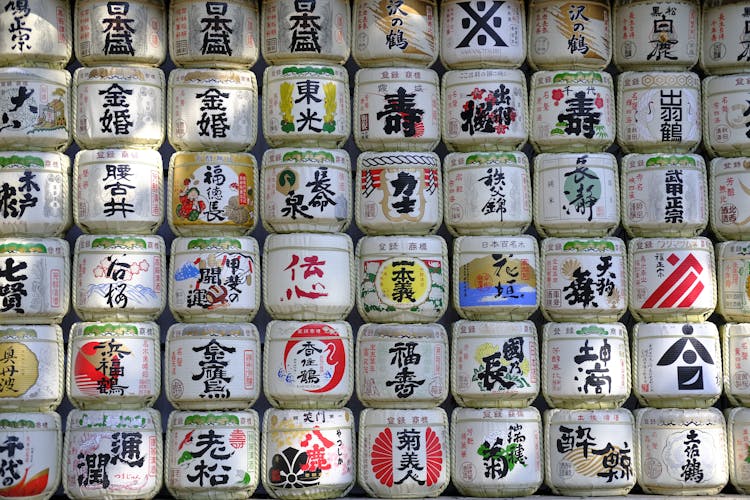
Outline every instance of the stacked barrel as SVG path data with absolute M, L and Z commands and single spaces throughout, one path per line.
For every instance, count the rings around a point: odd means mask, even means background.
M 160 392 L 161 354 L 159 326 L 155 323 L 166 305 L 166 251 L 164 239 L 155 233 L 163 221 L 162 157 L 157 150 L 163 144 L 165 127 L 164 108 L 166 89 L 164 73 L 158 66 L 166 59 L 166 12 L 161 2 L 148 0 L 127 3 L 86 0 L 76 2 L 74 11 L 75 55 L 82 65 L 73 74 L 73 136 L 78 147 L 73 172 L 73 218 L 79 229 L 85 233 L 75 240 L 72 287 L 73 309 L 81 321 L 73 324 L 68 335 L 66 385 L 68 398 L 75 407 L 67 416 L 62 468 L 64 492 L 71 498 L 87 498 L 103 494 L 132 498 L 156 496 L 162 486 L 162 426 L 160 413 L 152 408 Z
M 151 498 L 165 487 L 174 498 L 250 498 L 261 481 L 266 494 L 286 500 L 344 496 L 355 486 L 378 498 L 439 496 L 451 483 L 463 496 L 530 496 L 545 481 L 555 495 L 626 495 L 638 481 L 643 492 L 672 495 L 717 494 L 730 480 L 739 492 L 750 492 L 750 341 L 750 105 L 750 3 L 746 0 L 599 0 L 573 1 L 298 0 L 237 1 L 175 0 L 11 0 L 0 15 L 0 497 L 49 497 L 63 488 L 69 498 Z M 64 407 L 65 439 L 58 409 L 66 389 L 72 409 Z M 77 62 L 66 72 L 74 41 Z
M 636 322 L 632 331 L 633 391 L 643 408 L 636 411 L 637 466 L 639 483 L 645 492 L 679 494 L 718 493 L 727 482 L 724 421 L 720 412 L 710 406 L 721 396 L 720 341 L 716 324 L 707 321 L 716 306 L 716 278 L 713 243 L 700 235 L 708 225 L 707 173 L 703 157 L 694 153 L 701 141 L 701 92 L 699 75 L 689 70 L 698 62 L 700 6 L 698 2 L 627 2 L 617 5 L 615 13 L 615 64 L 623 71 L 618 77 L 618 143 L 625 154 L 621 165 L 622 223 L 629 236 L 630 310 Z M 662 445 L 679 451 L 680 457 L 671 462 L 658 459 L 653 451 Z M 663 465 L 658 473 L 644 466 L 656 460 Z
M 68 242 L 61 238 L 70 225 L 70 160 L 62 153 L 71 141 L 70 75 L 63 69 L 72 53 L 72 29 L 67 0 L 46 2 L 12 3 L 0 14 L 0 101 L 4 102 L 0 128 L 0 272 L 0 441 L 0 459 L 4 465 L 0 495 L 17 497 L 26 494 L 51 495 L 59 488 L 61 472 L 62 429 L 60 416 L 55 411 L 61 403 L 64 390 L 64 348 L 61 322 L 69 307 L 70 255 Z
M 264 412 L 261 469 L 264 490 L 276 498 L 331 498 L 344 495 L 353 487 L 356 477 L 354 413 L 346 406 L 353 392 L 354 379 L 352 326 L 346 320 L 354 305 L 354 251 L 351 237 L 344 233 L 351 221 L 351 164 L 348 151 L 341 149 L 350 136 L 350 106 L 349 73 L 343 65 L 350 56 L 350 8 L 347 0 L 312 1 L 264 1 L 262 54 L 268 64 L 263 77 L 263 133 L 271 148 L 263 154 L 261 180 L 261 213 L 264 227 L 269 231 L 263 248 L 264 306 L 271 318 L 265 330 L 263 373 L 265 395 L 272 407 Z
M 175 151 L 170 160 L 167 181 L 167 221 L 176 237 L 171 244 L 169 308 L 177 323 L 171 325 L 166 335 L 164 387 L 168 401 L 177 409 L 169 415 L 166 439 L 165 486 L 176 498 L 205 498 L 219 496 L 242 498 L 252 495 L 259 483 L 260 424 L 257 412 L 251 408 L 260 395 L 261 348 L 258 330 L 252 322 L 260 308 L 261 276 L 259 244 L 250 234 L 255 229 L 258 217 L 258 165 L 250 150 L 256 144 L 258 124 L 258 87 L 255 74 L 250 70 L 259 57 L 259 17 L 256 2 L 211 2 L 179 0 L 170 3 L 170 55 L 176 67 L 169 75 L 167 107 L 167 137 Z
M 531 77 L 530 104 L 531 128 L 530 141 L 538 154 L 534 157 L 534 224 L 541 237 L 541 311 L 547 321 L 542 332 L 542 393 L 551 409 L 545 411 L 545 477 L 547 485 L 557 494 L 576 495 L 625 494 L 636 484 L 634 426 L 631 412 L 621 407 L 630 395 L 630 366 L 627 330 L 620 320 L 627 311 L 628 286 L 625 243 L 612 235 L 620 223 L 618 168 L 616 158 L 607 151 L 615 140 L 615 103 L 612 76 L 604 71 L 611 59 L 611 9 L 608 1 L 577 3 L 550 1 L 532 1 L 529 8 L 529 64 L 537 70 Z
M 438 14 L 436 1 L 386 2 L 359 0 L 354 2 L 352 56 L 359 67 L 354 80 L 353 122 L 354 140 L 360 152 L 354 181 L 355 221 L 364 235 L 357 243 L 357 309 L 364 323 L 358 331 L 356 346 L 356 391 L 359 399 L 366 408 L 359 415 L 358 477 L 360 486 L 370 495 L 386 498 L 436 496 L 448 486 L 450 474 L 448 416 L 440 406 L 448 396 L 448 342 L 446 330 L 438 322 L 447 309 L 449 272 L 445 239 L 435 234 L 442 223 L 442 175 L 439 156 L 433 152 L 440 141 L 440 90 L 437 72 L 427 68 L 436 61 L 439 49 Z
M 543 479 L 542 425 L 539 410 L 530 406 L 540 391 L 538 329 L 529 319 L 538 309 L 539 252 L 536 238 L 524 233 L 532 220 L 531 179 L 528 156 L 519 149 L 527 143 L 529 123 L 526 77 L 519 68 L 526 58 L 526 19 L 524 2 L 474 3 L 443 2 L 441 14 L 441 61 L 448 70 L 442 80 L 442 137 L 450 153 L 445 158 L 445 221 L 448 231 L 457 238 L 453 241 L 452 303 L 461 319 L 452 325 L 451 391 L 459 406 L 451 415 L 451 463 L 453 483 L 462 494 L 476 496 L 526 496 L 537 490 Z
M 747 95 L 750 84 L 748 64 L 750 57 L 747 19 L 750 14 L 750 4 L 743 2 L 732 3 L 719 1 L 703 2 L 700 53 L 700 66 L 708 76 L 702 82 L 702 119 L 703 145 L 707 155 L 712 158 L 709 164 L 709 222 L 714 235 L 724 243 L 716 243 L 718 294 L 717 311 L 727 323 L 720 327 L 723 357 L 723 388 L 729 402 L 737 407 L 726 409 L 729 478 L 738 491 L 746 494 L 750 489 L 746 459 L 750 421 L 748 388 L 744 381 L 746 366 L 746 340 L 750 330 L 750 310 L 748 304 L 746 240 L 750 239 L 746 218 L 750 194 L 744 188 L 750 180 L 745 178 L 746 167 L 750 164 L 750 138 L 747 127 L 748 106 Z

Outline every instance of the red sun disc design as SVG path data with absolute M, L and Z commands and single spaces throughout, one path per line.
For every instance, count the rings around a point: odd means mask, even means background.
M 89 395 L 98 395 L 98 381 L 108 385 L 111 380 L 109 376 L 99 370 L 100 356 L 95 348 L 101 343 L 95 341 L 84 343 L 76 354 L 73 364 L 73 372 L 76 388 L 84 394 Z
M 287 369 L 287 360 L 290 353 L 297 344 L 307 337 L 333 337 L 329 340 L 321 340 L 326 345 L 327 357 L 327 362 L 334 367 L 334 372 L 332 377 L 326 385 L 317 389 L 308 390 L 308 392 L 315 393 L 326 393 L 336 388 L 343 378 L 346 367 L 346 352 L 344 344 L 336 330 L 329 325 L 325 324 L 309 323 L 295 331 L 291 336 L 292 340 L 287 342 L 284 353 L 284 368 Z
M 392 433 L 390 428 L 386 428 L 377 436 L 373 444 L 371 454 L 371 460 L 372 470 L 376 478 L 384 485 L 388 487 L 393 487 L 393 464 Z
M 428 427 L 425 434 L 426 465 L 427 470 L 426 485 L 431 486 L 438 482 L 442 470 L 443 460 L 443 454 L 442 445 L 438 436 L 432 428 Z

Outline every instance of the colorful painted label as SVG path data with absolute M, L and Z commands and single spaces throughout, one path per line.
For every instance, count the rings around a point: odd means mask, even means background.
M 168 428 L 165 470 L 167 485 L 170 490 L 189 495 L 208 488 L 218 492 L 233 493 L 245 492 L 249 497 L 254 491 L 259 481 L 258 473 L 259 463 L 259 425 L 257 413 L 253 412 L 200 413 L 176 412 L 171 414 Z
M 312 142 L 321 147 L 339 147 L 350 135 L 348 74 L 343 67 L 314 66 L 271 66 L 266 71 L 264 78 L 264 132 L 270 145 L 279 146 L 288 142 L 304 140 Z
M 438 319 L 447 308 L 448 294 L 446 273 L 448 268 L 442 239 L 427 236 L 419 238 L 403 237 L 369 237 L 360 241 L 359 284 L 359 300 L 358 307 L 368 321 L 378 321 L 388 318 L 394 322 L 392 314 L 398 313 L 405 317 L 419 317 L 421 321 L 433 321 Z
M 713 311 L 715 304 L 714 296 L 716 288 L 712 242 L 704 238 L 646 239 L 637 238 L 631 241 L 630 262 L 631 271 L 630 305 L 642 315 L 667 317 L 673 312 L 682 317 L 692 314 L 701 314 Z
M 162 471 L 157 467 L 161 462 L 162 444 L 160 419 L 157 410 L 123 411 L 118 412 L 73 410 L 68 414 L 65 448 L 62 455 L 67 458 L 68 467 L 63 467 L 63 485 L 68 495 L 77 498 L 100 498 L 103 494 L 128 495 L 148 497 L 156 494 L 161 484 Z
M 423 430 L 403 429 L 396 430 L 394 440 L 394 431 L 388 426 L 375 437 L 371 453 L 371 470 L 378 478 L 381 484 L 389 488 L 402 484 L 407 481 L 415 485 L 431 487 L 437 482 L 445 465 L 443 458 L 445 443 L 441 442 L 440 437 L 431 427 L 427 427 Z M 424 451 L 420 453 L 414 453 L 420 443 L 424 441 Z M 408 446 L 408 442 L 414 443 Z
M 472 492 L 486 489 L 498 495 L 509 494 L 521 490 L 535 491 L 542 481 L 543 476 L 542 461 L 542 439 L 541 418 L 535 409 L 477 409 L 457 408 L 452 415 L 453 450 L 452 479 L 460 491 Z
M 339 230 L 347 224 L 351 215 L 351 173 L 348 153 L 342 150 L 321 150 L 284 148 L 267 150 L 263 158 L 262 180 L 263 184 L 263 221 L 276 231 L 303 230 L 308 226 L 328 225 L 334 230 Z
M 612 80 L 608 73 L 587 71 L 569 72 L 552 72 L 544 71 L 533 74 L 529 107 L 533 117 L 531 125 L 531 141 L 537 143 L 540 150 L 553 151 L 564 146 L 570 148 L 571 141 L 585 146 L 586 150 L 594 149 L 601 150 L 609 146 L 615 139 L 615 105 Z
M 264 486 L 274 491 L 283 492 L 293 488 L 297 491 L 309 491 L 333 493 L 337 496 L 344 495 L 354 483 L 356 475 L 354 464 L 355 447 L 354 442 L 353 415 L 349 409 L 333 410 L 282 410 L 268 409 L 264 415 L 263 449 L 265 453 L 262 474 Z
M 517 330 L 518 335 L 496 335 L 490 325 L 500 328 L 511 327 L 512 323 L 486 323 L 460 322 L 459 331 L 454 330 L 454 335 L 459 335 L 454 341 L 453 360 L 455 364 L 457 384 L 454 389 L 461 397 L 480 398 L 489 405 L 490 398 L 503 400 L 527 397 L 530 392 L 535 395 L 538 391 L 539 377 L 538 368 L 539 364 L 536 331 L 527 325 Z
M 73 305 L 88 318 L 94 319 L 102 314 L 115 314 L 119 312 L 155 318 L 162 311 L 165 300 L 163 296 L 164 268 L 165 250 L 163 240 L 159 237 L 104 237 L 83 235 L 76 242 L 76 259 L 74 265 L 74 277 L 77 294 Z
M 523 73 L 518 70 L 489 70 L 476 70 L 452 71 L 446 73 L 443 80 L 443 119 L 445 124 L 443 140 L 450 146 L 461 150 L 484 149 L 513 149 L 525 142 L 527 135 L 527 93 Z
M 267 343 L 269 368 L 267 374 L 271 379 L 266 382 L 274 393 L 305 393 L 312 398 L 340 391 L 342 386 L 346 386 L 351 378 L 350 372 L 352 368 L 351 349 L 351 337 L 344 337 L 339 330 L 342 326 L 335 324 L 331 325 L 322 323 L 305 323 L 294 330 L 285 342 Z M 284 324 L 278 324 L 280 328 Z
M 2 484 L 0 495 L 6 498 L 18 498 L 31 497 L 38 498 L 52 496 L 59 485 L 61 463 L 59 456 L 61 440 L 61 425 L 58 415 L 41 413 L 23 414 L 5 414 L 0 421 L 0 460 L 4 461 L 5 467 L 0 468 L 0 480 Z
M 205 314 L 211 314 L 247 316 L 249 321 L 258 309 L 259 285 L 259 254 L 257 244 L 253 238 L 211 238 L 180 240 L 173 247 L 173 272 L 170 305 L 174 312 L 182 317 L 200 317 Z
M 436 496 L 447 487 L 449 474 L 448 452 L 449 448 L 447 418 L 442 408 L 418 410 L 379 410 L 367 409 L 360 414 L 360 432 L 364 435 L 360 441 L 359 458 L 362 463 L 360 479 L 363 487 L 368 493 L 380 496 L 424 495 Z
M 443 264 L 441 260 L 410 258 L 405 256 L 382 260 L 362 260 L 362 266 L 365 276 L 360 294 L 366 311 L 374 311 L 380 313 L 386 312 L 391 309 L 405 309 L 417 312 L 421 310 L 439 310 L 445 307 L 444 302 L 447 298 L 443 276 Z
M 545 275 L 544 294 L 541 305 L 552 318 L 563 317 L 573 314 L 579 318 L 582 313 L 595 317 L 612 317 L 614 321 L 623 314 L 627 306 L 627 278 L 625 266 L 625 247 L 620 239 L 574 240 L 547 238 L 542 245 L 542 257 Z
M 149 332 L 156 337 L 148 339 L 122 336 L 96 337 L 96 333 L 87 331 L 84 326 L 83 333 L 72 340 L 70 350 L 71 375 L 69 399 L 86 402 L 90 403 L 107 399 L 114 400 L 138 399 L 144 401 L 153 402 L 158 394 L 159 381 L 157 381 L 155 363 L 159 362 L 156 355 L 155 344 L 159 335 L 156 330 Z M 112 332 L 112 328 L 103 328 L 108 331 Z M 96 325 L 88 328 L 96 330 Z
M 171 181 L 171 223 L 178 231 L 201 236 L 205 229 L 227 231 L 240 234 L 248 232 L 255 226 L 257 215 L 256 211 L 257 197 L 256 185 L 257 169 L 255 159 L 249 154 L 176 153 L 172 158 Z
M 593 224 L 616 226 L 620 220 L 617 161 L 612 155 L 598 154 L 589 154 L 573 155 L 561 153 L 537 155 L 534 162 L 536 181 L 536 223 L 551 234 L 558 228 L 570 229 L 583 226 L 589 227 Z
M 547 414 L 546 459 L 550 461 L 547 479 L 556 491 L 565 491 L 569 489 L 593 491 L 623 488 L 627 491 L 634 486 L 636 480 L 635 475 L 634 427 L 633 418 L 628 409 L 613 410 L 552 410 Z
M 536 307 L 538 303 L 537 288 L 537 255 L 536 248 L 529 239 L 514 237 L 501 238 L 479 237 L 465 237 L 471 239 L 461 239 L 455 250 L 454 262 L 458 267 L 458 291 L 457 304 L 461 307 L 495 307 L 510 308 L 522 306 Z M 481 242 L 472 238 L 481 238 Z
M 63 374 L 62 357 L 63 353 L 62 334 L 58 327 L 50 326 L 34 325 L 26 327 L 12 327 L 6 326 L 0 329 L 0 405 L 6 410 L 16 410 L 20 408 L 25 410 L 46 411 L 54 408 L 60 403 L 63 389 Z

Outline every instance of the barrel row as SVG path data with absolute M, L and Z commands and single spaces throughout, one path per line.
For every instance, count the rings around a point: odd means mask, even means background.
M 164 482 L 172 495 L 187 499 L 207 488 L 227 498 L 248 498 L 260 483 L 277 498 L 330 498 L 347 494 L 356 480 L 369 494 L 381 498 L 409 498 L 436 496 L 452 481 L 462 494 L 477 496 L 516 496 L 533 494 L 544 481 L 554 492 L 571 495 L 622 495 L 630 491 L 637 482 L 644 492 L 670 495 L 717 494 L 729 480 L 742 492 L 747 492 L 747 452 L 750 411 L 744 407 L 722 413 L 714 408 L 688 410 L 647 408 L 636 410 L 546 410 L 543 422 L 536 408 L 502 409 L 454 409 L 450 421 L 443 408 L 406 410 L 364 409 L 359 416 L 359 429 L 356 438 L 351 410 L 267 410 L 263 417 L 263 433 L 255 410 L 214 412 L 174 411 L 169 415 L 166 437 L 163 442 L 159 413 L 154 410 L 70 410 L 64 442 L 57 413 L 6 413 L 0 425 L 0 435 L 13 460 L 14 470 L 28 472 L 31 455 L 36 473 L 4 493 L 9 496 L 50 495 L 61 480 L 68 490 L 99 483 L 118 496 L 154 497 Z
M 744 3 L 709 2 L 702 6 L 698 1 L 670 2 L 639 1 L 610 3 L 600 0 L 577 5 L 558 1 L 531 1 L 528 8 L 519 0 L 497 3 L 421 0 L 382 2 L 371 0 L 346 1 L 264 2 L 260 15 L 256 1 L 207 3 L 194 0 L 175 0 L 167 5 L 157 0 L 143 0 L 114 4 L 100 0 L 77 0 L 72 23 L 68 0 L 32 1 L 5 9 L 6 36 L 0 42 L 2 65 L 31 64 L 62 68 L 72 56 L 74 39 L 76 59 L 88 66 L 117 63 L 159 66 L 168 53 L 177 66 L 250 68 L 258 61 L 260 51 L 269 64 L 303 61 L 344 64 L 351 54 L 360 67 L 408 65 L 427 68 L 439 58 L 448 69 L 487 67 L 520 67 L 526 60 L 534 69 L 603 69 L 612 61 L 622 70 L 686 70 L 698 63 L 708 73 L 738 73 L 750 58 L 746 28 L 743 21 L 747 14 Z M 35 15 L 45 22 L 34 23 Z

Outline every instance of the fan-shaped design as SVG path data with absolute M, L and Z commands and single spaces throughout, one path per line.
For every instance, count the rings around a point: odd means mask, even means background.
M 442 444 L 436 432 L 432 428 L 428 427 L 425 434 L 426 468 L 427 470 L 426 485 L 431 486 L 438 482 L 442 470 L 443 460 L 443 453 Z
M 393 487 L 393 451 L 392 444 L 393 438 L 391 428 L 386 428 L 377 436 L 373 444 L 371 454 L 371 460 L 372 470 L 378 480 L 384 485 L 389 487 Z

